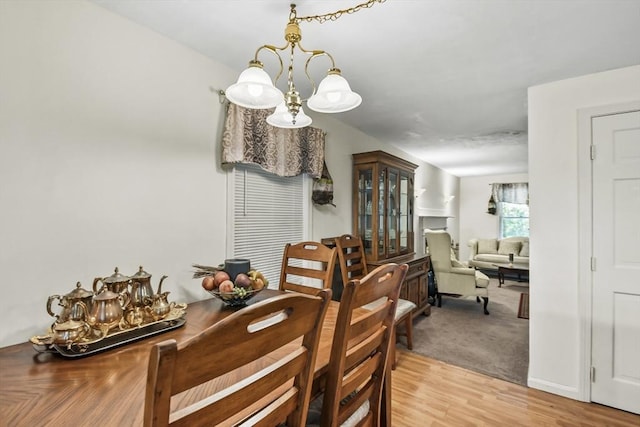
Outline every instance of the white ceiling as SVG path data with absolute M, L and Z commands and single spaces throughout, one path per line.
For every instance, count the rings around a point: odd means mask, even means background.
M 354 90 L 363 96 L 363 104 L 356 109 L 335 117 L 386 143 L 391 144 L 456 176 L 467 176 L 527 172 L 527 87 L 591 73 L 640 64 L 640 0 L 389 0 L 331 22 L 301 22 L 303 48 L 325 50 L 331 54 Z M 240 72 L 245 68 L 259 46 L 266 44 L 284 46 L 283 36 L 289 13 L 290 0 L 91 0 L 102 6 L 188 46 Z M 298 17 L 327 13 L 361 4 L 367 0 L 297 0 Z M 294 78 L 299 90 L 305 95 L 304 76 L 299 65 Z M 271 75 L 275 74 L 268 52 L 260 56 Z M 319 60 L 311 68 L 328 69 L 330 63 Z

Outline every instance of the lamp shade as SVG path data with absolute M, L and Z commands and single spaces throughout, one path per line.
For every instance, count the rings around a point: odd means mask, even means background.
M 361 104 L 362 100 L 360 95 L 352 91 L 347 81 L 338 73 L 329 73 L 320 83 L 315 94 L 312 95 L 307 102 L 307 106 L 314 111 L 325 113 L 336 113 L 348 111 L 355 108 Z
M 301 106 L 297 116 L 296 114 L 295 125 L 293 122 L 293 116 L 288 110 L 284 102 L 281 102 L 276 108 L 273 114 L 272 114 L 266 118 L 267 123 L 275 127 L 282 128 L 290 128 L 288 129 L 300 128 L 308 126 L 312 123 L 312 119 L 306 115 Z
M 284 94 L 274 86 L 268 74 L 260 67 L 250 66 L 241 73 L 236 83 L 227 88 L 225 92 L 226 97 L 232 102 L 242 107 L 254 109 L 265 109 L 275 107 L 284 100 Z

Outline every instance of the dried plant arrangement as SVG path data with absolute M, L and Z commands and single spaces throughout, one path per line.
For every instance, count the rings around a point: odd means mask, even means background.
M 219 265 L 215 267 L 197 264 L 191 264 L 196 269 L 193 274 L 194 279 L 215 275 L 216 272 L 223 271 L 224 265 Z

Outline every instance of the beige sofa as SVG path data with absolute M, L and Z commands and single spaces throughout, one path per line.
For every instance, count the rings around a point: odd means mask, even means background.
M 497 270 L 496 263 L 509 263 L 509 254 L 514 253 L 514 264 L 529 265 L 529 237 L 512 237 L 503 239 L 471 239 L 468 244 L 470 251 L 468 265 L 480 269 Z

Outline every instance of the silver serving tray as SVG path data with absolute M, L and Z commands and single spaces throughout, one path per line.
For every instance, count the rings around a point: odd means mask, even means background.
M 30 340 L 35 350 L 41 353 L 56 353 L 69 358 L 83 357 L 114 348 L 175 329 L 183 326 L 186 322 L 184 309 L 174 309 L 167 317 L 161 320 L 145 324 L 135 327 L 110 333 L 104 337 L 100 336 L 99 331 L 92 330 L 93 335 L 84 338 L 80 341 L 66 345 L 64 344 L 46 343 L 46 337 L 34 337 Z

